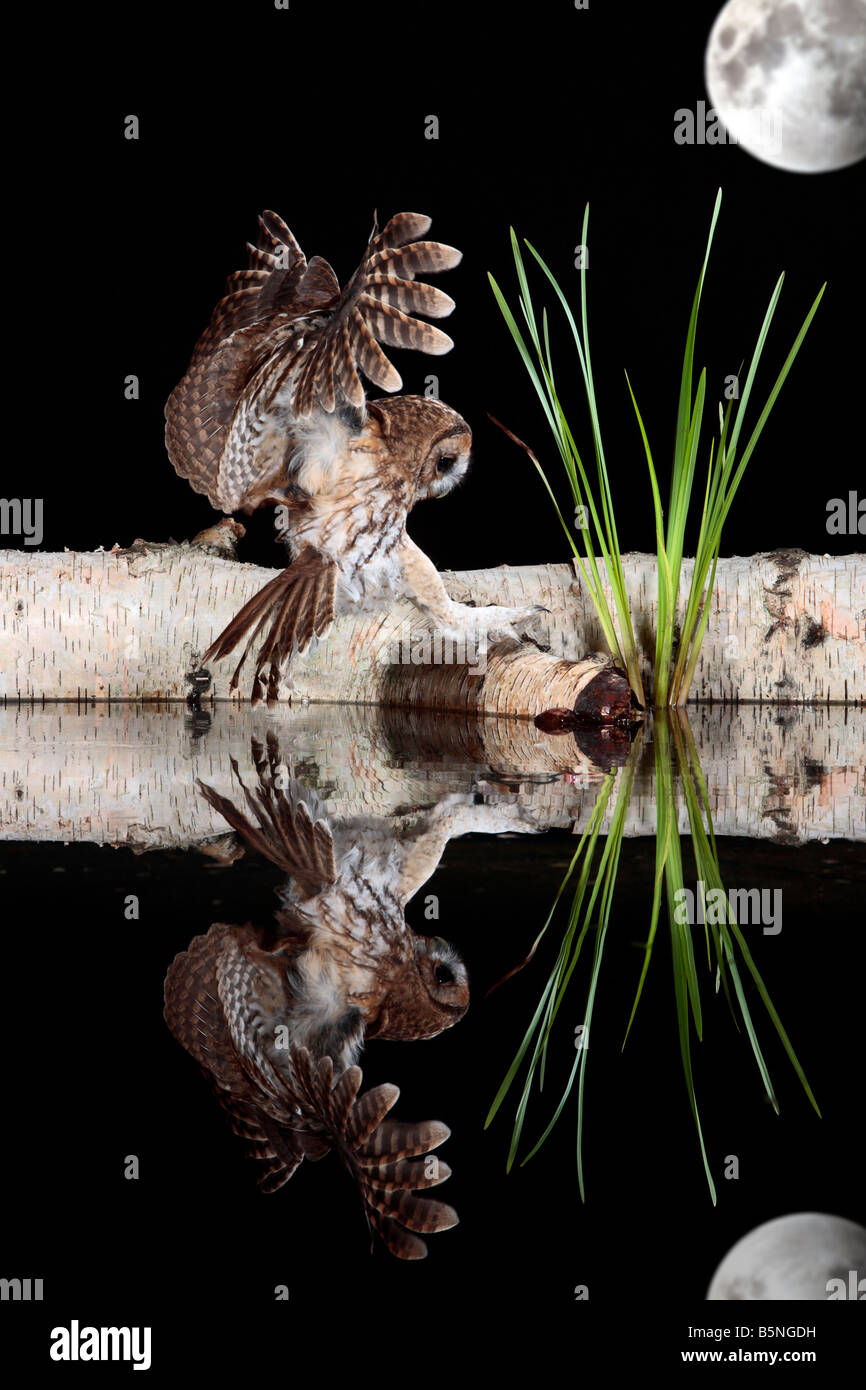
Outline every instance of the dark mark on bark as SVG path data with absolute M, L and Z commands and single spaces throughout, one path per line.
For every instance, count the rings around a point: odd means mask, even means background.
M 763 645 L 768 643 L 775 635 L 779 631 L 783 630 L 791 625 L 791 620 L 786 617 L 781 617 L 769 627 L 762 640 Z
M 762 639 L 762 644 L 766 644 L 779 632 L 792 626 L 792 621 L 785 611 L 786 606 L 785 601 L 792 597 L 792 590 L 789 586 L 791 580 L 795 577 L 807 553 L 801 548 L 778 550 L 764 553 L 761 558 L 769 560 L 776 565 L 778 571 L 772 587 L 763 586 L 766 597 L 766 606 L 770 616 L 773 621 Z
M 780 592 L 780 586 L 786 583 L 795 577 L 803 561 L 807 556 L 807 552 L 799 548 L 777 550 L 765 553 L 762 557 L 775 563 L 778 567 L 778 572 L 776 580 L 773 586 L 773 591 Z
M 827 770 L 822 762 L 807 757 L 804 761 L 804 771 L 807 789 L 811 789 L 821 786 L 827 774 Z
M 821 623 L 816 622 L 812 617 L 808 616 L 804 619 L 803 626 L 804 629 L 801 641 L 804 648 L 812 648 L 823 643 L 827 636 L 826 630 Z

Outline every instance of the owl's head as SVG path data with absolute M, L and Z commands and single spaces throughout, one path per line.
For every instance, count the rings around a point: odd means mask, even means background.
M 404 395 L 368 403 L 367 408 L 373 427 L 379 431 L 389 460 L 414 485 L 414 501 L 441 496 L 451 491 L 464 478 L 469 465 L 472 437 L 470 427 L 456 411 L 435 398 Z
M 394 975 L 375 1018 L 367 1027 L 367 1036 L 393 1040 L 418 1040 L 432 1037 L 459 1022 L 467 1010 L 469 1002 L 469 987 L 466 967 L 458 953 L 444 939 L 410 935 L 411 953 Z

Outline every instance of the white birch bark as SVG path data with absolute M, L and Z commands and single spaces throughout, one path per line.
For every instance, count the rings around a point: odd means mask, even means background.
M 146 848 L 190 846 L 224 835 L 228 827 L 197 790 L 197 778 L 238 800 L 230 759 L 235 758 L 247 787 L 256 787 L 250 740 L 275 733 L 288 774 L 317 792 L 329 817 L 393 817 L 396 824 L 448 796 L 482 797 L 513 805 L 515 816 L 532 818 L 539 827 L 586 828 L 602 782 L 604 758 L 587 756 L 573 735 L 544 734 L 524 719 L 448 717 L 437 711 L 281 705 L 269 710 L 222 704 L 195 719 L 182 705 L 113 704 L 85 708 L 27 704 L 0 709 L 0 840 L 83 841 Z M 706 782 L 716 834 L 796 843 L 817 839 L 866 840 L 866 718 L 838 707 L 786 711 L 716 705 L 687 711 Z M 651 720 L 644 734 L 625 831 L 628 836 L 653 835 L 657 826 Z M 677 786 L 680 831 L 688 831 L 687 813 Z
M 191 542 L 179 545 L 138 545 L 126 551 L 85 553 L 0 552 L 0 694 L 9 699 L 179 699 L 187 695 L 186 673 L 238 609 L 274 572 L 234 561 Z M 510 605 L 540 603 L 552 611 L 539 617 L 535 631 L 547 655 L 530 645 L 494 647 L 483 673 L 459 662 L 431 667 L 412 665 L 412 654 L 425 655 L 408 637 L 423 627 L 416 609 L 402 602 L 383 614 L 340 617 L 326 641 L 292 664 L 295 698 L 300 700 L 431 705 L 468 711 L 533 715 L 553 705 L 567 705 L 596 668 L 563 666 L 605 646 L 581 579 L 569 564 L 550 564 L 443 574 L 450 595 L 457 600 Z M 708 628 L 691 695 L 696 700 L 849 704 L 866 701 L 866 556 L 829 558 L 788 551 L 719 561 Z M 646 686 L 650 690 L 656 607 L 654 555 L 632 554 L 623 558 Z M 212 666 L 214 697 L 225 698 L 236 655 Z M 692 567 L 683 561 L 683 606 Z

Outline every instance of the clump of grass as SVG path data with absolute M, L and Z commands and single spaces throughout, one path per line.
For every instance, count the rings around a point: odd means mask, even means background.
M 700 301 L 722 197 L 720 189 L 715 202 L 704 258 L 690 314 L 680 384 L 670 493 L 665 521 L 654 458 L 629 380 L 625 377 L 646 455 L 652 493 L 657 551 L 658 615 L 655 646 L 653 704 L 685 704 L 705 633 L 724 524 L 749 461 L 826 288 L 821 286 L 741 453 L 739 449 L 746 410 L 784 280 L 781 274 L 772 294 L 750 362 L 745 385 L 735 407 L 731 397 L 724 413 L 719 405 L 719 438 L 712 440 L 695 563 L 675 653 L 674 638 L 686 525 L 689 517 L 706 400 L 706 368 L 702 369 L 694 388 L 694 359 Z M 586 255 L 580 268 L 580 328 L 562 288 L 536 249 L 526 240 L 525 245 L 551 285 L 572 332 L 590 415 L 597 482 L 594 490 L 561 402 L 552 361 L 547 309 L 543 308 L 539 327 L 519 242 L 512 228 L 511 242 L 519 287 L 518 301 L 526 337 L 492 274 L 491 287 L 541 403 L 567 475 L 575 508 L 592 521 L 581 529 L 584 555 L 580 554 L 546 474 L 532 450 L 523 445 L 542 478 L 573 551 L 609 647 L 627 673 L 633 691 L 642 705 L 647 705 L 627 593 L 594 386 L 587 325 Z M 606 599 L 595 551 L 601 556 L 613 598 L 613 611 Z M 587 246 L 589 208 L 587 204 L 581 234 L 582 246 Z
M 779 1107 L 746 994 L 744 972 L 750 977 L 812 1106 L 820 1113 L 809 1083 L 753 959 L 723 886 L 706 785 L 690 728 L 684 715 L 657 713 L 654 730 L 655 780 L 657 812 L 654 888 L 642 968 L 623 1043 L 623 1049 L 635 1019 L 654 948 L 664 892 L 671 941 L 677 1026 L 684 1077 L 712 1202 L 716 1203 L 716 1190 L 705 1147 L 696 1094 L 692 1055 L 692 1029 L 703 1040 L 703 1015 L 692 928 L 678 910 L 684 879 L 674 774 L 677 769 L 686 805 L 698 879 L 710 890 L 720 890 L 724 904 L 722 922 L 707 912 L 705 924 L 708 968 L 712 971 L 715 956 L 715 988 L 723 990 L 736 1026 L 738 1013 L 756 1060 L 768 1098 L 778 1114 Z M 567 886 L 581 865 L 561 944 L 535 1013 L 486 1118 L 485 1127 L 490 1126 L 532 1048 L 514 1121 L 507 1163 L 509 1172 L 517 1156 L 534 1082 L 543 1089 L 551 1033 L 586 939 L 594 932 L 594 950 L 583 1020 L 584 1030 L 564 1091 L 546 1127 L 521 1163 L 525 1163 L 537 1153 L 557 1122 L 577 1081 L 577 1167 L 581 1199 L 586 1199 L 583 1162 L 584 1090 L 588 1037 L 595 1003 L 625 824 L 640 741 L 640 734 L 622 771 L 613 815 L 591 892 L 589 886 L 601 829 L 618 774 L 611 772 L 602 784 L 591 816 L 529 957 L 548 929 Z

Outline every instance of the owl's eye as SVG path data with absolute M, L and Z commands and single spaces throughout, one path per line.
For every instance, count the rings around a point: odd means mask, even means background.
M 438 984 L 443 985 L 453 983 L 455 978 L 453 972 L 449 966 L 440 963 L 435 966 L 434 973 L 434 978 Z
M 441 474 L 446 474 L 450 472 L 456 462 L 456 457 L 452 456 L 441 456 L 437 462 L 437 471 Z

